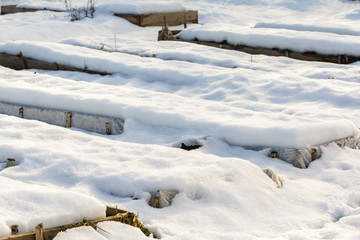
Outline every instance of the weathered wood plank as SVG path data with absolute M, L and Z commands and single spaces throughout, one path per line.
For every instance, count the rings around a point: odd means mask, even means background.
M 16 13 L 28 12 L 45 11 L 43 10 L 58 12 L 64 12 L 64 10 L 56 10 L 44 8 L 29 8 L 17 7 L 17 5 L 4 5 L 6 6 L 1 6 L 1 15 Z
M 21 53 L 17 56 L 13 55 L 9 55 L 4 53 L 0 53 L 0 65 L 6 67 L 16 70 L 29 69 L 55 70 L 74 71 L 82 72 L 92 74 L 107 75 L 111 75 L 111 73 L 102 72 L 84 69 L 75 68 L 73 67 L 60 64 L 55 63 L 57 62 L 52 63 L 44 62 L 42 61 L 29 58 L 23 57 Z
M 191 43 L 220 48 L 224 49 L 233 50 L 239 51 L 254 55 L 259 55 L 261 54 L 271 56 L 279 56 L 288 57 L 294 59 L 308 61 L 317 61 L 334 63 L 339 64 L 348 64 L 360 61 L 360 57 L 355 56 L 335 55 L 327 55 L 319 54 L 315 52 L 294 52 L 290 50 L 270 49 L 267 48 L 253 47 L 242 45 L 232 45 L 225 42 L 220 43 L 214 42 L 200 41 L 196 39 L 192 40 L 184 40 L 176 37 L 175 35 L 179 33 L 179 31 L 171 31 L 175 37 L 168 40 L 173 41 L 178 41 Z M 164 40 L 160 38 L 161 31 L 159 31 L 159 40 Z
M 115 13 L 114 15 L 125 19 L 129 21 L 134 24 L 144 27 L 149 26 L 163 26 L 164 24 L 164 16 L 166 19 L 166 21 L 169 26 L 173 26 L 180 25 L 187 23 L 198 23 L 198 11 L 182 11 L 178 12 L 163 13 L 149 14 L 136 15 L 130 14 L 123 14 Z
M 141 26 L 141 22 L 140 15 L 125 14 L 121 14 L 115 13 L 114 15 L 118 17 L 123 18 L 136 25 Z

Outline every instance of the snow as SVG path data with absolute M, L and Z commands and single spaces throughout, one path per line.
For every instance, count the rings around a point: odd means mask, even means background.
M 360 56 L 359 36 L 340 35 L 324 32 L 299 31 L 276 28 L 260 28 L 238 27 L 234 27 L 234 25 L 224 25 L 199 26 L 182 31 L 177 37 L 184 40 L 195 40 L 220 43 L 224 41 L 232 45 L 243 45 L 253 47 L 259 47 L 271 49 L 276 48 L 282 50 L 291 50 L 295 52 L 315 52 L 319 54 L 334 55 L 343 55 Z
M 298 169 L 281 160 L 268 158 L 269 147 L 256 152 L 243 147 L 251 146 L 272 147 L 301 147 L 321 144 L 351 135 L 359 137 L 360 115 L 358 108 L 360 100 L 359 62 L 348 65 L 299 61 L 283 57 L 253 56 L 244 53 L 181 42 L 156 42 L 159 27 L 140 28 L 108 12 L 116 7 L 111 1 L 96 2 L 99 10 L 93 19 L 70 22 L 67 14 L 45 11 L 4 15 L 0 16 L 0 40 L 0 52 L 18 55 L 20 51 L 27 57 L 82 68 L 113 73 L 107 76 L 93 75 L 78 72 L 48 71 L 35 69 L 18 71 L 0 67 L 0 101 L 35 106 L 75 111 L 121 118 L 125 120 L 123 135 L 106 136 L 74 128 L 67 129 L 37 121 L 18 118 L 0 114 L 0 236 L 9 236 L 11 224 L 18 224 L 21 232 L 31 231 L 41 222 L 50 227 L 103 216 L 106 204 L 135 212 L 155 236 L 162 239 L 345 239 L 356 240 L 360 238 L 360 175 L 359 150 L 340 147 L 333 143 L 321 147 L 322 157 L 311 163 L 308 169 Z M 234 0 L 224 1 L 202 0 L 198 1 L 179 1 L 175 3 L 190 9 L 199 10 L 200 25 L 189 25 L 185 33 L 199 33 L 208 39 L 220 40 L 226 35 L 237 41 L 238 36 L 269 37 L 268 45 L 273 45 L 276 37 L 291 47 L 307 49 L 305 44 L 333 53 L 345 50 L 355 54 L 358 41 L 360 3 L 334 0 L 299 1 L 277 0 Z M 98 225 L 109 233 L 88 227 L 72 229 L 59 234 L 55 239 L 145 239 L 140 230 L 114 222 L 105 222 Z M 152 193 L 158 190 L 178 192 L 170 206 L 156 210 L 148 205 Z M 271 168 L 284 180 L 282 190 L 263 172 L 263 168 Z M 189 152 L 179 149 L 183 142 L 187 144 L 200 143 L 203 147 Z M 141 10 L 159 9 L 159 1 L 146 1 L 147 7 Z M 5 168 L 7 158 L 17 159 L 14 167 Z M 123 1 L 117 1 L 117 6 L 133 4 Z M 40 4 L 36 1 L 25 0 L 24 4 Z M 294 38 L 280 36 L 281 32 L 291 34 Z M 253 43 L 259 39 L 248 38 Z
M 65 225 L 72 222 L 82 221 L 84 216 L 90 219 L 104 217 L 105 206 L 92 197 L 81 194 L 64 189 L 44 186 L 33 184 L 29 184 L 1 176 L 0 179 L 0 202 L 2 209 L 1 214 L 2 218 L 0 221 L 0 226 L 7 226 L 3 231 L 9 236 L 9 226 L 17 224 L 21 232 L 30 232 L 40 223 L 44 223 L 44 228 L 54 227 L 59 225 Z M 91 209 L 87 208 L 91 205 Z
M 163 0 L 159 0 L 151 2 L 143 0 L 133 0 L 130 2 L 126 1 L 108 0 L 103 0 L 101 1 L 94 1 L 96 9 L 96 14 L 101 13 L 109 13 L 132 14 L 152 14 L 157 13 L 170 12 L 185 11 L 186 9 L 182 1 L 172 0 L 173 1 Z M 17 5 L 18 7 L 33 8 L 42 8 L 58 10 L 66 10 L 66 6 L 64 1 L 48 2 L 50 1 L 34 1 L 26 2 L 26 1 Z M 69 1 L 69 4 L 71 4 L 71 8 L 75 8 L 84 7 L 87 5 L 87 0 L 77 0 L 75 1 Z
M 334 26 L 333 24 L 330 26 L 307 25 L 299 24 L 290 24 L 276 23 L 272 23 L 260 22 L 255 25 L 254 28 L 262 28 L 283 29 L 287 29 L 292 30 L 309 32 L 309 31 L 313 32 L 317 32 L 332 33 L 342 35 L 347 35 L 360 36 L 360 31 L 351 29 L 350 30 L 348 26 Z
M 81 239 L 97 239 L 102 240 L 106 239 L 115 240 L 119 239 L 128 240 L 143 240 L 148 239 L 139 229 L 123 224 L 115 222 L 103 222 L 96 225 L 107 232 L 101 230 L 95 231 L 91 226 L 77 228 L 75 229 L 70 229 L 64 232 L 59 233 L 54 239 L 56 240 Z

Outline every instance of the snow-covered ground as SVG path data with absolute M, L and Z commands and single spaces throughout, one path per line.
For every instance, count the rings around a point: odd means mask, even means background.
M 0 51 L 15 55 L 21 51 L 26 57 L 111 73 L 108 77 L 74 72 L 34 70 L 17 71 L 0 67 L 0 101 L 125 118 L 124 133 L 120 135 L 106 136 L 77 129 L 68 129 L 0 114 L 0 236 L 10 235 L 11 224 L 18 224 L 21 232 L 31 231 L 39 222 L 49 227 L 92 218 L 103 217 L 106 204 L 138 213 L 149 230 L 162 239 L 360 239 L 360 150 L 341 149 L 335 143 L 322 148 L 322 158 L 311 163 L 308 169 L 298 169 L 283 161 L 266 157 L 270 149 L 251 151 L 243 146 L 282 147 L 301 147 L 320 144 L 351 135 L 358 137 L 360 124 L 360 62 L 349 65 L 299 61 L 281 57 L 253 55 L 186 43 L 172 42 L 156 42 L 159 27 L 140 28 L 110 14 L 111 10 L 118 8 L 147 12 L 161 8 L 167 10 L 184 8 L 199 11 L 199 25 L 190 25 L 188 33 L 202 28 L 201 36 L 223 38 L 220 33 L 244 35 L 244 29 L 275 37 L 275 32 L 294 33 L 302 44 L 307 39 L 329 39 L 311 43 L 316 47 L 323 47 L 329 53 L 337 54 L 340 41 L 348 53 L 357 53 L 360 28 L 360 3 L 355 1 L 335 0 L 300 0 L 154 1 L 133 1 L 131 7 L 127 1 L 106 1 L 99 3 L 93 19 L 70 22 L 66 13 L 47 12 L 21 13 L 0 16 Z M 71 230 L 58 235 L 56 239 L 144 239 L 139 230 L 109 222 L 99 226 L 112 234 L 85 227 Z M 156 209 L 147 205 L 152 193 L 160 189 L 178 192 L 169 208 Z M 285 181 L 281 190 L 261 169 L 271 167 Z M 202 144 L 202 148 L 189 152 L 179 149 L 182 142 L 189 143 L 195 140 Z M 50 1 L 44 2 L 25 0 L 21 4 L 47 6 L 60 5 L 63 1 Z M 16 158 L 16 167 L 5 168 L 6 158 Z M 290 41 L 294 48 L 305 47 Z M 350 38 L 354 45 L 347 45 Z

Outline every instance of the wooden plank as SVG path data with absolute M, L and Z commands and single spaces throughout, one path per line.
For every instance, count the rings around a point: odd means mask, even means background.
M 149 26 L 163 26 L 164 24 L 164 16 L 166 19 L 166 21 L 169 26 L 173 26 L 180 25 L 187 23 L 198 23 L 198 11 L 181 11 L 179 12 L 162 13 L 152 14 L 135 15 L 131 14 L 123 14 L 115 13 L 114 15 L 125 19 L 136 25 L 144 27 Z
M 108 221 L 118 221 L 123 222 L 125 215 L 129 213 L 128 212 L 126 213 L 118 213 L 117 215 L 93 220 L 77 222 L 75 223 L 61 226 L 45 229 L 45 231 L 47 234 L 49 240 L 53 239 L 60 232 L 65 231 L 69 229 L 84 226 L 94 226 L 98 223 Z M 35 240 L 35 231 L 26 233 L 20 234 L 18 234 L 0 238 L 0 240 Z
M 82 72 L 92 74 L 107 75 L 111 75 L 111 73 L 102 72 L 84 69 L 75 68 L 73 67 L 55 63 L 51 63 L 45 62 L 42 61 L 29 58 L 22 57 L 21 54 L 17 56 L 13 55 L 9 55 L 4 53 L 0 53 L 0 65 L 6 67 L 16 70 L 29 69 L 55 70 L 74 71 Z
M 123 18 L 136 25 L 141 26 L 141 24 L 140 15 L 125 14 L 121 14 L 115 13 L 114 15 L 118 17 Z
M 44 8 L 29 8 L 17 7 L 17 5 L 4 5 L 6 6 L 1 6 L 1 15 L 10 14 L 15 13 L 28 12 L 45 11 L 44 10 L 56 12 L 66 12 L 63 10 L 56 10 Z
M 253 47 L 242 45 L 231 45 L 225 42 L 220 43 L 214 42 L 200 41 L 196 39 L 194 40 L 185 40 L 174 37 L 169 40 L 172 41 L 176 41 L 192 43 L 197 44 L 214 47 L 231 50 L 234 50 L 243 52 L 254 55 L 261 55 L 259 54 L 270 56 L 279 56 L 288 57 L 294 59 L 308 61 L 317 61 L 334 63 L 339 64 L 348 64 L 360 61 L 360 57 L 355 56 L 335 55 L 325 55 L 319 54 L 315 52 L 303 52 L 305 53 L 298 52 L 294 52 L 290 50 L 270 49 L 267 48 Z M 180 32 L 172 31 L 174 36 Z M 159 37 L 161 32 L 159 31 Z
M 172 26 L 181 25 L 185 23 L 198 23 L 198 12 L 196 11 L 182 11 L 184 12 L 163 13 L 154 14 L 142 15 L 141 18 L 141 26 L 145 27 L 146 26 L 163 26 L 164 24 L 164 16 L 166 19 L 166 23 L 167 21 L 168 26 Z

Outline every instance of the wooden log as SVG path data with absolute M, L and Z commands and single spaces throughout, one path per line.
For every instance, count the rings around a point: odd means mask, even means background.
M 41 11 L 48 10 L 46 11 L 61 12 L 65 12 L 65 10 L 56 10 L 44 8 L 31 8 L 17 7 L 17 5 L 4 5 L 6 6 L 1 6 L 1 15 L 16 13 L 31 12 Z
M 55 70 L 71 71 L 75 71 L 87 73 L 92 74 L 107 75 L 111 75 L 111 73 L 102 72 L 84 69 L 75 68 L 70 66 L 62 65 L 61 64 L 44 62 L 42 61 L 24 57 L 21 52 L 18 56 L 6 54 L 4 53 L 0 53 L 0 65 L 9 68 L 16 70 L 29 69 Z
M 198 11 L 194 11 L 189 10 L 189 11 L 170 12 L 166 13 L 146 14 L 137 15 L 131 14 L 125 14 L 115 13 L 114 15 L 125 19 L 136 25 L 144 27 L 149 26 L 163 26 L 164 24 L 164 17 L 165 17 L 168 25 L 170 26 L 183 25 L 181 24 L 193 23 L 197 24 L 198 22 Z
M 254 55 L 258 55 L 279 56 L 287 57 L 298 60 L 327 62 L 339 64 L 348 64 L 360 61 L 360 57 L 356 56 L 334 55 L 327 55 L 319 54 L 315 52 L 294 52 L 290 50 L 270 49 L 267 48 L 253 47 L 242 45 L 232 45 L 225 42 L 220 43 L 214 42 L 200 41 L 196 39 L 192 40 L 188 40 L 178 39 L 175 35 L 182 31 L 172 31 L 174 37 L 168 40 L 173 41 L 178 41 L 191 43 L 220 48 L 230 50 L 234 50 Z M 158 40 L 166 40 L 160 38 L 160 30 Z

